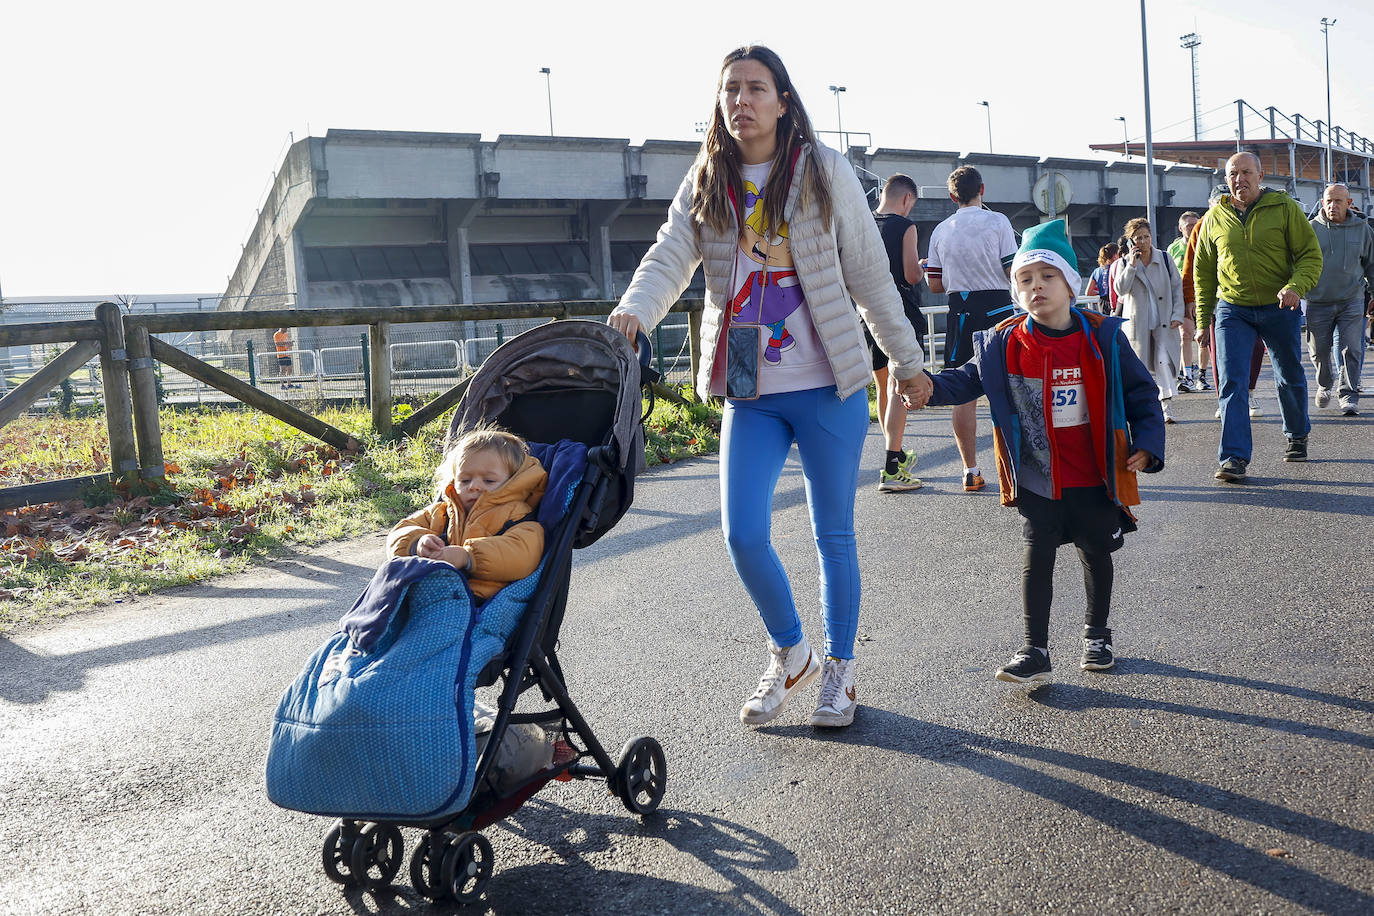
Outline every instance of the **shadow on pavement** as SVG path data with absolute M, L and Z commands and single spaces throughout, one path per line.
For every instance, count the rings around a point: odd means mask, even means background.
M 1165 486 L 1142 486 L 1142 495 L 1148 499 L 1167 499 L 1172 502 L 1202 502 L 1294 511 L 1323 512 L 1337 515 L 1374 516 L 1374 499 L 1352 498 L 1349 492 L 1313 492 L 1305 487 L 1322 484 L 1311 481 L 1296 482 L 1290 479 L 1257 477 L 1252 473 L 1246 482 L 1241 484 L 1212 483 L 1191 487 Z M 1342 491 L 1357 487 L 1374 487 L 1374 485 L 1355 482 L 1341 482 Z
M 625 901 L 627 913 L 663 907 L 674 912 L 768 913 L 783 916 L 803 916 L 801 912 L 752 879 L 750 872 L 780 872 L 796 868 L 796 855 L 775 840 L 756 831 L 724 819 L 686 811 L 663 810 L 642 820 L 632 816 L 587 814 L 535 798 L 501 826 L 534 842 L 544 842 L 567 863 L 588 866 L 583 856 L 614 849 L 617 836 L 661 839 L 678 852 L 692 856 L 730 885 L 722 892 L 635 874 L 598 872 L 598 878 L 614 881 L 616 897 Z M 532 897 L 551 902 L 549 913 L 570 912 L 566 898 L 557 904 L 570 885 L 566 865 L 537 864 L 502 873 L 499 863 L 488 894 L 494 913 L 530 913 L 531 881 L 547 882 L 547 893 L 536 890 Z M 585 901 L 592 912 L 605 910 L 607 899 Z
M 428 903 L 410 888 L 399 884 L 376 894 L 356 889 L 343 892 L 356 913 L 439 913 L 552 914 L 670 912 L 803 916 L 803 911 L 789 905 L 754 880 L 750 872 L 785 872 L 798 866 L 796 856 L 780 843 L 751 829 L 720 818 L 685 811 L 663 810 L 646 818 L 572 811 L 536 797 L 489 832 L 498 840 L 493 872 L 481 905 L 469 907 Z M 585 857 L 614 850 L 624 837 L 632 840 L 650 838 L 664 841 L 675 851 L 695 858 L 729 885 L 725 890 L 713 890 L 691 884 L 606 868 L 597 869 Z M 563 860 L 503 867 L 497 828 L 544 847 Z M 409 881 L 403 868 L 396 882 Z M 657 850 L 652 857 L 662 859 L 666 853 Z
M 1230 711 L 1130 696 L 1071 684 L 1054 684 L 1050 690 L 1037 690 L 1029 694 L 1030 702 L 1063 711 L 1091 709 L 1113 709 L 1169 713 L 1274 730 L 1309 738 L 1320 739 L 1374 750 L 1374 736 L 1361 734 L 1295 720 Z
M 1374 703 L 1341 695 L 1296 686 L 1193 669 L 1147 659 L 1119 659 L 1116 669 L 1118 674 L 1134 674 L 1193 679 L 1276 693 L 1337 706 L 1369 714 L 1374 714 Z
M 929 723 L 878 708 L 863 707 L 851 728 L 831 734 L 818 733 L 806 725 L 760 730 L 781 736 L 866 746 L 920 757 L 944 766 L 956 766 L 1035 795 L 1199 865 L 1321 913 L 1374 912 L 1374 897 L 1179 819 L 1017 762 L 1014 757 L 1076 771 L 1096 780 L 1108 780 L 1205 807 L 1303 837 L 1374 861 L 1374 834 L 1349 827 L 1192 780 L 1141 767 Z M 1103 693 L 1056 684 L 1034 692 L 1031 700 L 1060 708 L 1081 708 L 1090 705 L 1082 695 Z M 1141 708 L 1194 712 L 1197 708 L 1143 702 Z M 1206 713 L 1233 721 L 1263 721 L 1263 717 L 1238 716 L 1206 709 Z M 1117 707 L 1131 705 L 1130 698 L 1111 697 Z M 1369 739 L 1353 735 L 1366 747 Z M 1067 701 L 1051 698 L 1066 693 Z
M 352 602 L 351 598 L 343 607 L 336 601 L 322 601 L 281 612 L 223 622 L 199 628 L 59 655 L 47 655 L 33 652 L 7 638 L 0 637 L 0 700 L 21 704 L 38 704 L 52 694 L 80 690 L 84 684 L 84 672 L 108 665 L 169 654 L 204 646 L 317 627 L 324 621 L 341 616 Z M 321 596 L 319 589 L 301 593 L 317 599 Z M 228 592 L 215 600 L 238 596 L 238 592 Z M 272 593 L 276 598 L 288 593 L 277 590 Z

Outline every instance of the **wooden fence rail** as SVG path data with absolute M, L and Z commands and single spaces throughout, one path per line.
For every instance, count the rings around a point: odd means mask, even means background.
M 162 362 L 339 449 L 356 447 L 356 441 L 344 432 L 157 338 L 153 334 L 195 331 L 257 330 L 284 327 L 367 326 L 372 425 L 381 436 L 414 435 L 427 423 L 443 415 L 460 400 L 470 380 L 465 378 L 413 413 L 394 430 L 392 422 L 392 380 L 388 346 L 392 325 L 402 324 L 515 319 L 559 319 L 607 315 L 617 303 L 607 300 L 467 305 L 176 313 L 126 315 L 108 301 L 96 307 L 94 320 L 0 325 L 0 347 L 69 342 L 73 345 L 0 400 L 0 427 L 13 420 L 98 352 L 110 449 L 110 473 L 0 488 L 0 509 L 42 502 L 79 498 L 89 487 L 115 479 L 162 480 L 165 471 L 156 383 L 156 363 Z M 699 358 L 696 346 L 703 301 L 682 299 L 671 311 L 688 313 L 691 373 L 695 379 Z

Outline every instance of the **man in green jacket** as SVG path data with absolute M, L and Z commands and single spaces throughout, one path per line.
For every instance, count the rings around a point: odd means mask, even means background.
M 1301 206 L 1284 192 L 1262 187 L 1263 172 L 1257 155 L 1241 151 L 1227 160 L 1226 179 L 1230 192 L 1211 207 L 1193 231 L 1198 234 L 1194 271 L 1198 335 L 1203 333 L 1215 316 L 1216 354 L 1222 423 L 1216 478 L 1228 482 L 1244 481 L 1252 454 L 1248 383 L 1250 355 L 1256 338 L 1264 340 L 1271 357 L 1287 444 L 1284 461 L 1306 461 L 1310 424 L 1307 406 L 1307 386 L 1301 351 L 1301 299 L 1316 286 L 1323 270 L 1321 248 Z

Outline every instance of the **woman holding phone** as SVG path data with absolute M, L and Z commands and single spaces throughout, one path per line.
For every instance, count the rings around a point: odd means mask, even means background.
M 756 690 L 739 711 L 742 723 L 759 726 L 776 718 L 790 696 L 820 677 L 821 691 L 810 724 L 831 727 L 851 724 L 857 706 L 853 655 L 860 591 L 853 513 L 860 459 L 869 421 L 866 391 L 871 360 L 861 328 L 860 315 L 889 359 L 894 394 L 923 407 L 932 385 L 923 370 L 924 357 L 891 278 L 886 252 L 856 174 L 844 157 L 816 141 L 808 116 L 780 58 L 768 48 L 754 44 L 731 51 L 723 61 L 712 118 L 701 151 L 670 206 L 668 218 L 608 322 L 631 339 L 658 324 L 688 285 L 698 264 L 703 265 L 708 293 L 701 327 L 698 393 L 725 397 L 720 468 L 723 533 L 733 565 L 761 615 L 769 637 L 770 660 Z M 804 635 L 788 577 L 770 543 L 772 498 L 792 443 L 797 443 L 820 566 L 820 598 L 825 620 L 825 657 L 818 657 Z

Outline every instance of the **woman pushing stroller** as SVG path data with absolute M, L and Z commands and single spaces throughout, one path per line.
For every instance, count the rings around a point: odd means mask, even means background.
M 687 286 L 699 262 L 705 266 L 707 294 L 700 341 L 699 393 L 725 397 L 720 470 L 723 533 L 733 565 L 764 620 L 771 657 L 757 689 L 739 711 L 742 723 L 759 726 L 776 718 L 791 695 L 821 677 L 820 695 L 810 722 L 817 727 L 850 725 L 857 707 L 853 654 L 861 590 L 852 513 L 861 455 L 869 421 L 866 390 L 871 362 L 859 315 L 890 360 L 893 392 L 920 406 L 930 391 L 923 355 L 893 284 L 885 250 L 858 179 L 842 155 L 816 142 L 808 116 L 778 55 L 755 44 L 731 51 L 724 60 L 709 128 L 696 162 L 677 193 L 655 245 L 649 250 L 608 322 L 631 339 L 658 323 Z M 793 441 L 798 447 L 819 558 L 825 633 L 824 659 L 817 657 L 802 630 L 790 583 L 770 540 L 773 493 Z

